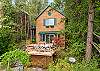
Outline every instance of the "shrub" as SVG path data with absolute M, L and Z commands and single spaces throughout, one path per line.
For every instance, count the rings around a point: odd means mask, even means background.
M 66 62 L 66 59 L 62 60 L 63 59 L 59 59 L 57 62 L 57 63 L 50 64 L 48 68 L 48 71 L 72 71 L 72 65 Z
M 98 69 L 98 64 L 96 59 L 92 59 L 91 61 L 87 62 L 84 60 L 80 63 L 73 64 L 73 71 L 100 71 L 99 67 Z
M 57 61 L 57 63 L 50 64 L 48 68 L 48 71 L 100 71 L 100 68 L 98 68 L 98 64 L 96 59 L 93 59 L 89 62 L 87 62 L 84 60 L 80 62 L 74 63 L 73 64 L 68 62 L 68 59 L 61 59 Z
M 65 42 L 64 39 L 65 38 L 58 37 L 54 37 L 53 40 L 55 42 L 53 42 L 55 46 L 62 47 L 63 47 Z
M 17 62 L 18 60 L 19 62 L 20 63 L 24 65 L 27 65 L 29 62 L 29 55 L 24 51 L 18 49 L 13 51 L 7 52 L 1 56 L 0 55 L 0 59 L 2 63 L 2 65 L 6 67 L 7 69 L 9 67 L 10 69 L 12 64 Z

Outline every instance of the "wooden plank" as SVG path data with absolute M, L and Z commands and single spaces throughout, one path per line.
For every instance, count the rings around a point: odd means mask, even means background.
M 42 52 L 33 50 L 33 51 L 28 52 L 28 54 L 33 55 L 39 55 L 48 56 L 52 56 L 55 52 L 54 51 L 46 52 Z
M 53 62 L 53 56 L 43 56 L 39 55 L 41 56 L 37 55 L 32 55 L 32 64 L 33 66 L 46 68 L 49 64 L 49 63 Z

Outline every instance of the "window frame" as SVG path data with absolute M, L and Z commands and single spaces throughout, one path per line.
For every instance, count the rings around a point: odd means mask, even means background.
M 56 18 L 48 18 L 48 19 L 44 19 L 44 26 L 55 26 L 56 24 Z M 50 20 L 49 19 L 54 19 L 54 25 L 46 25 L 46 20 Z M 49 22 L 49 24 L 50 24 L 50 23 Z

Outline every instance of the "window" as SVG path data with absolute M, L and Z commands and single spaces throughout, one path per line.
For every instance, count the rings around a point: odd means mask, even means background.
M 54 26 L 55 24 L 55 19 L 45 19 L 44 24 L 46 26 Z
M 52 13 L 50 12 L 48 12 L 48 14 L 50 17 Z

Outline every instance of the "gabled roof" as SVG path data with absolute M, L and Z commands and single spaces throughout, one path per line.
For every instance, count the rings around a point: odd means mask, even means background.
M 46 10 L 50 7 L 61 14 L 62 15 L 64 16 L 64 14 L 54 8 L 49 5 L 50 6 L 48 6 L 37 16 L 35 20 L 37 20 Z

